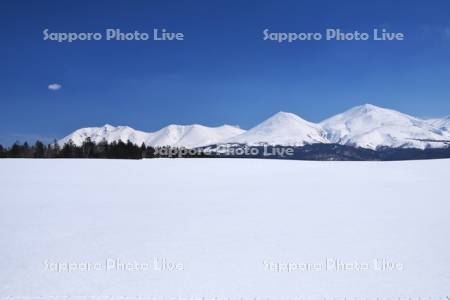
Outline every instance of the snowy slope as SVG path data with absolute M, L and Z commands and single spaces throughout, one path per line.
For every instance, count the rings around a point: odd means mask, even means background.
M 445 116 L 447 117 L 434 119 L 427 120 L 427 123 L 434 127 L 439 129 L 443 131 L 444 134 L 450 134 L 450 116 Z
M 345 112 L 332 117 L 320 123 L 323 129 L 327 131 L 329 140 L 334 143 L 345 144 L 374 149 L 379 146 L 424 148 L 429 147 L 441 147 L 445 145 L 444 143 L 434 142 L 428 140 L 441 140 L 445 139 L 442 132 L 425 121 L 399 112 L 394 110 L 383 108 L 368 104 L 355 107 Z
M 279 112 L 255 127 L 239 135 L 224 141 L 224 143 L 239 143 L 251 145 L 259 145 L 263 144 L 276 145 L 280 145 L 301 146 L 306 144 L 321 143 L 327 143 L 326 134 L 318 125 L 307 121 L 292 113 Z
M 0 164 L 0 256 L 3 260 L 0 270 L 0 299 L 17 300 L 233 300 L 410 300 L 447 300 L 446 295 L 450 295 L 450 253 L 449 248 L 450 226 L 450 191 L 447 186 L 450 175 L 450 160 L 409 161 L 405 162 L 322 162 L 221 159 L 159 159 L 135 161 L 114 160 L 27 160 L 1 159 Z M 276 271 L 267 267 L 267 263 L 324 264 L 327 259 L 370 264 L 370 269 L 339 271 L 335 269 Z M 101 270 L 53 271 L 46 269 L 45 261 L 64 263 L 101 263 Z M 107 259 L 130 263 L 151 264 L 148 270 L 104 270 Z M 182 271 L 163 271 L 154 268 L 154 258 L 184 265 Z M 402 270 L 374 270 L 374 259 L 402 264 Z
M 144 132 L 125 126 L 119 126 L 115 127 L 110 125 L 105 125 L 102 127 L 92 127 L 79 129 L 58 141 L 60 145 L 67 143 L 70 139 L 77 145 L 81 145 L 84 140 L 89 136 L 93 142 L 99 143 L 104 139 L 109 142 L 122 140 L 124 142 L 130 141 L 135 144 L 140 145 L 144 143 L 149 146 L 176 146 L 191 147 L 202 146 L 212 144 L 242 133 L 245 131 L 234 126 L 226 125 L 215 127 L 208 127 L 200 125 L 170 125 L 155 132 Z

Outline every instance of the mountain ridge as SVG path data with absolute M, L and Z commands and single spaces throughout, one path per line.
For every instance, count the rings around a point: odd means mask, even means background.
M 117 141 L 130 142 L 140 145 L 143 143 L 148 146 L 166 146 L 194 148 L 217 144 L 242 144 L 250 146 L 270 145 L 291 146 L 301 146 L 318 143 L 323 144 L 333 143 L 371 149 L 376 149 L 380 147 L 405 148 L 417 148 L 421 149 L 446 147 L 450 138 L 450 116 L 440 118 L 425 120 L 391 109 L 384 108 L 369 104 L 363 104 L 352 108 L 317 123 L 310 122 L 293 113 L 281 111 L 246 131 L 235 126 L 226 125 L 211 127 L 198 124 L 186 125 L 171 124 L 153 132 L 140 131 L 127 126 L 113 126 L 107 123 L 101 127 L 94 127 L 80 128 L 57 142 L 61 145 L 71 140 L 78 146 L 88 137 L 97 144 L 103 140 L 109 142 Z
M 189 125 L 180 125 L 172 124 L 164 127 L 154 132 L 147 132 L 136 130 L 127 126 L 114 126 L 106 124 L 101 127 L 93 127 L 81 128 L 64 137 L 58 141 L 59 146 L 71 141 L 76 145 L 81 145 L 85 139 L 89 137 L 94 142 L 99 143 L 105 139 L 109 143 L 120 140 L 124 142 L 129 141 L 140 146 L 143 143 L 148 146 L 168 146 L 191 147 L 197 147 L 206 144 L 211 144 L 216 143 L 222 140 L 241 133 L 245 131 L 237 127 L 225 124 L 217 127 L 209 127 L 197 124 Z

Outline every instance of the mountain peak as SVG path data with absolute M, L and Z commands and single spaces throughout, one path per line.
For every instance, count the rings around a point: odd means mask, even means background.
M 442 140 L 439 130 L 431 126 L 425 121 L 395 110 L 378 107 L 370 104 L 363 105 L 354 107 L 342 113 L 332 117 L 320 123 L 323 129 L 327 131 L 327 136 L 330 141 L 334 143 L 353 145 L 361 147 L 374 149 L 380 146 L 401 147 L 409 147 L 424 148 L 429 146 L 429 143 L 420 140 Z
M 115 129 L 116 127 L 109 124 L 106 124 L 101 127 L 101 128 L 109 131 Z
M 295 117 L 299 118 L 298 117 L 296 114 L 288 112 L 282 111 L 280 111 L 278 112 L 271 117 Z
M 351 109 L 350 110 L 363 112 L 365 113 L 375 111 L 382 111 L 387 109 L 377 106 L 376 106 L 372 104 L 367 103 L 362 105 L 354 107 Z
M 293 113 L 281 111 L 279 112 L 275 114 L 270 117 L 265 121 L 262 123 L 278 122 L 276 123 L 283 122 L 300 122 L 311 123 L 303 119 L 297 115 Z
M 371 109 L 377 109 L 381 107 L 379 107 L 369 103 L 366 103 L 360 106 L 366 108 Z
M 321 143 L 326 143 L 328 142 L 325 137 L 325 132 L 317 124 L 311 123 L 292 113 L 280 111 L 261 123 L 244 133 L 225 141 L 229 143 L 239 143 L 253 145 L 269 144 L 270 145 L 282 145 L 301 146 L 306 144 Z
M 293 113 L 282 111 L 280 111 L 274 114 L 275 115 L 288 115 Z

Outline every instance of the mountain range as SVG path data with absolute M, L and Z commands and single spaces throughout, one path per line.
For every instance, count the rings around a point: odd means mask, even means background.
M 209 127 L 197 124 L 191 125 L 169 125 L 155 132 L 145 132 L 137 130 L 127 126 L 112 126 L 108 124 L 101 127 L 91 127 L 79 129 L 58 141 L 61 146 L 71 140 L 77 145 L 81 145 L 86 138 L 90 138 L 93 142 L 98 143 L 105 139 L 108 143 L 121 140 L 124 142 L 130 141 L 135 144 L 140 145 L 143 143 L 148 146 L 168 146 L 194 148 L 200 146 L 220 143 L 222 141 L 245 132 L 246 131 L 234 126 L 226 125 L 215 127 Z
M 278 113 L 247 131 L 235 126 L 225 125 L 217 127 L 209 127 L 197 124 L 191 125 L 170 125 L 155 132 L 147 132 L 136 130 L 127 126 L 117 126 L 105 125 L 101 127 L 91 127 L 79 129 L 58 141 L 61 146 L 71 140 L 77 145 L 81 145 L 84 140 L 88 138 L 97 143 L 103 140 L 110 142 L 121 140 L 125 142 L 130 141 L 141 146 L 142 142 L 148 146 L 168 146 L 194 148 L 220 144 L 243 144 L 251 146 L 271 145 L 290 146 L 302 146 L 312 144 L 338 144 L 373 149 L 380 147 L 407 148 L 417 148 L 421 149 L 445 147 L 450 144 L 450 116 L 439 119 L 424 120 L 393 110 L 379 107 L 369 104 L 365 104 L 350 109 L 342 113 L 329 118 L 319 123 L 314 123 L 307 121 L 292 113 L 284 112 Z

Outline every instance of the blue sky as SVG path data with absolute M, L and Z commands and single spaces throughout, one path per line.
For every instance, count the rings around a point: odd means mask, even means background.
M 248 128 L 279 111 L 293 112 L 310 121 L 318 121 L 356 105 L 368 103 L 395 109 L 417 116 L 432 117 L 450 115 L 450 4 L 449 0 L 419 1 L 209 1 L 5 1 L 0 11 L 0 30 L 2 41 L 0 49 L 0 143 L 7 144 L 16 140 L 49 139 L 61 137 L 78 128 L 105 124 L 126 125 L 150 132 L 170 123 L 188 124 L 197 123 L 213 126 L 226 123 Z M 263 40 L 262 31 L 267 28 L 274 32 L 322 32 L 327 28 L 340 28 L 345 31 L 372 31 L 375 27 L 405 33 L 405 41 L 307 41 L 281 44 Z M 47 28 L 52 32 L 103 32 L 107 28 L 119 28 L 123 31 L 152 32 L 154 27 L 184 33 L 186 40 L 177 42 L 135 41 L 91 41 L 67 43 L 44 41 L 42 31 Z M 48 84 L 62 84 L 61 90 L 48 90 Z

